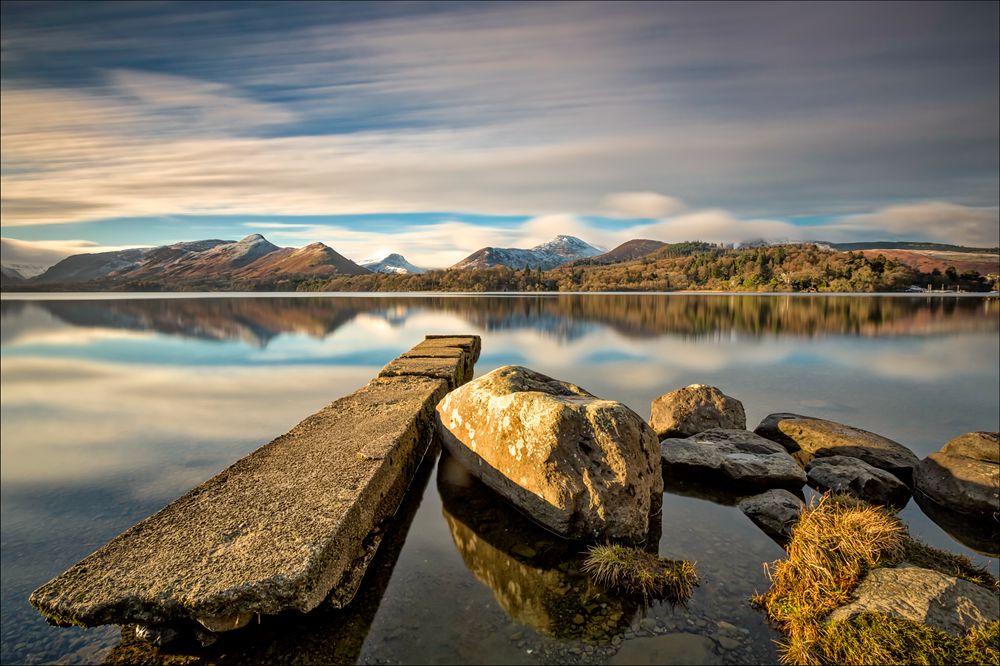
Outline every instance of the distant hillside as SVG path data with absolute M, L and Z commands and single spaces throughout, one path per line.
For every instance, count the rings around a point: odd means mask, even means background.
M 668 245 L 635 260 L 609 264 L 586 265 L 581 262 L 569 263 L 547 271 L 527 271 L 501 266 L 482 269 L 431 271 L 422 275 L 387 275 L 345 276 L 300 283 L 297 289 L 305 291 L 461 291 L 484 292 L 550 291 L 671 291 L 694 290 L 748 292 L 901 292 L 915 286 L 937 290 L 989 291 L 995 284 L 979 276 L 954 272 L 927 274 L 885 256 L 867 256 L 859 252 L 838 252 L 810 244 L 793 244 L 731 249 L 700 241 Z
M 660 241 L 644 239 L 631 239 L 605 253 L 574 261 L 572 265 L 604 265 L 634 260 L 650 254 L 668 245 Z
M 930 273 L 936 270 L 942 273 L 953 267 L 959 275 L 973 270 L 982 275 L 1000 275 L 1000 255 L 988 253 L 958 252 L 954 251 L 912 250 L 872 249 L 860 251 L 867 257 L 875 258 L 879 255 L 910 266 L 924 273 Z
M 23 282 L 24 287 L 67 287 L 83 285 L 99 289 L 112 289 L 123 286 L 157 289 L 180 289 L 196 287 L 227 290 L 239 285 L 266 283 L 293 278 L 327 278 L 337 275 L 362 275 L 370 272 L 320 242 L 300 248 L 279 248 L 257 233 L 236 241 L 209 240 L 178 243 L 167 246 L 68 256 L 37 277 Z
M 563 235 L 559 235 L 552 240 L 529 249 L 488 247 L 480 249 L 454 265 L 450 268 L 459 270 L 482 269 L 503 266 L 514 269 L 522 269 L 526 267 L 533 270 L 538 269 L 547 270 L 574 260 L 603 254 L 601 250 L 575 237 Z
M 928 242 L 884 241 L 876 241 L 874 242 L 839 243 L 821 243 L 836 250 L 843 251 L 853 251 L 879 249 L 908 250 L 925 250 L 950 252 L 1000 254 L 1000 247 L 986 248 L 980 248 Z
M 24 278 L 17 269 L 0 265 L 0 284 L 7 286 L 12 286 L 20 284 L 24 282 Z

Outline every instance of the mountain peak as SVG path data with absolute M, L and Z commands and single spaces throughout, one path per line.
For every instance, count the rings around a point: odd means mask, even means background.
M 401 254 L 395 253 L 386 254 L 381 260 L 365 260 L 361 265 L 365 268 L 374 272 L 381 273 L 416 274 L 427 273 L 427 269 L 421 268 L 414 265 L 405 259 Z
M 239 243 L 244 244 L 249 244 L 261 242 L 268 242 L 266 238 L 262 235 L 258 233 L 248 235 L 240 240 Z

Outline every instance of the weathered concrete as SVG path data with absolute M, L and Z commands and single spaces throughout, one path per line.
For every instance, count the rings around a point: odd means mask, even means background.
M 54 623 L 90 626 L 104 624 L 153 625 L 191 618 L 214 630 L 235 629 L 254 615 L 271 615 L 287 610 L 310 611 L 326 598 L 336 608 L 351 601 L 379 544 L 385 524 L 393 516 L 434 433 L 434 407 L 447 392 L 449 380 L 433 375 L 378 376 L 363 388 L 336 401 L 124 533 L 33 593 L 29 602 Z M 478 357 L 479 339 L 443 338 L 440 346 L 462 349 L 465 356 Z M 465 376 L 465 357 L 453 357 L 457 381 Z
M 418 376 L 439 378 L 447 381 L 450 391 L 470 380 L 473 375 L 474 364 L 478 359 L 481 347 L 478 336 L 472 337 L 450 336 L 428 336 L 425 340 L 386 365 L 379 373 L 378 377 Z
M 436 466 L 436 455 L 440 450 L 434 439 L 414 477 L 403 501 L 387 525 L 380 545 L 365 574 L 364 581 L 351 603 L 340 609 L 324 602 L 306 615 L 294 610 L 255 620 L 245 630 L 211 635 L 191 625 L 162 625 L 154 628 L 132 625 L 122 627 L 120 643 L 104 658 L 103 666 L 197 666 L 204 665 L 221 666 L 255 664 L 356 664 L 391 578 L 426 487 Z M 199 639 L 212 641 L 206 645 L 199 645 Z

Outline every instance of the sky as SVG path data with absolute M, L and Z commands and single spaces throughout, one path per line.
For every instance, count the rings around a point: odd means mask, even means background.
M 322 241 L 355 261 L 396 251 L 420 266 L 448 266 L 484 245 L 528 247 L 565 232 L 607 249 L 631 238 L 733 242 L 752 240 L 927 240 L 979 246 L 1000 245 L 1000 109 L 998 85 L 998 3 L 979 3 L 365 3 L 5 2 L 1 5 L 2 119 L 0 220 L 5 258 L 43 257 L 207 238 L 236 239 L 255 232 L 284 247 Z

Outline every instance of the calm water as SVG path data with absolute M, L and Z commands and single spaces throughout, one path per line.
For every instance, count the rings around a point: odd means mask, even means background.
M 484 337 L 477 375 L 508 363 L 521 364 L 626 403 L 645 417 L 658 394 L 695 382 L 713 384 L 744 402 L 750 428 L 769 412 L 789 411 L 833 419 L 887 435 L 925 456 L 959 433 L 1000 427 L 1000 300 L 987 298 L 627 295 L 550 295 L 511 297 L 386 296 L 37 300 L 2 300 L 2 598 L 2 661 L 7 663 L 127 661 L 152 657 L 113 629 L 51 629 L 25 602 L 31 590 L 93 551 L 112 537 L 332 400 L 364 384 L 381 366 L 431 333 L 477 333 Z M 703 580 L 686 609 L 660 604 L 645 609 L 595 590 L 577 572 L 577 553 L 521 521 L 446 457 L 428 459 L 353 607 L 271 619 L 248 636 L 222 641 L 205 654 L 212 661 L 329 661 L 449 663 L 642 662 L 770 663 L 775 660 L 774 635 L 746 599 L 767 586 L 761 565 L 784 553 L 723 497 L 694 489 L 665 495 L 660 554 L 696 560 Z M 997 572 L 997 562 L 960 543 L 977 545 L 975 533 L 951 526 L 952 536 L 911 504 L 902 513 L 913 533 L 933 544 L 969 555 Z

